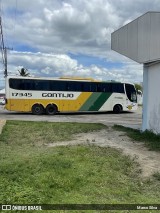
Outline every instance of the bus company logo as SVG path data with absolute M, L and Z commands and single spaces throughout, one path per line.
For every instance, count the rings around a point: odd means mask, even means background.
M 74 94 L 72 93 L 65 93 L 67 94 L 63 93 L 42 93 L 42 97 L 47 97 L 60 98 L 74 98 Z

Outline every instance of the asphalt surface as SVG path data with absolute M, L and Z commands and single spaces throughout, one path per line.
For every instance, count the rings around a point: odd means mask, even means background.
M 33 115 L 30 113 L 12 112 L 5 110 L 3 106 L 0 106 L 0 121 L 1 119 L 10 120 L 16 120 L 35 121 L 39 121 L 58 122 L 76 122 L 95 123 L 102 123 L 106 125 L 112 125 L 116 124 L 138 129 L 141 129 L 142 119 L 142 109 L 140 108 L 135 112 L 124 112 L 120 114 L 115 114 L 111 112 L 99 113 L 98 112 L 94 113 L 60 113 L 52 116 L 48 115 L 44 115 L 36 116 L 38 115 Z

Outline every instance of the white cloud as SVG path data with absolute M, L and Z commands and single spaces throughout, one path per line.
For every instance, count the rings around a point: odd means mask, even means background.
M 114 80 L 123 81 L 140 82 L 141 80 L 142 71 L 141 66 L 143 65 L 138 65 L 135 63 L 128 63 L 121 68 L 117 69 L 111 68 L 113 69 L 102 68 L 104 67 L 99 67 L 95 65 L 91 65 L 90 67 L 86 67 L 81 64 L 80 64 L 75 60 L 71 59 L 70 57 L 66 55 L 56 54 L 34 53 L 24 52 L 17 52 L 13 51 L 9 56 L 10 64 L 12 64 L 8 67 L 9 73 L 10 74 L 18 74 L 18 69 L 19 71 L 21 67 L 27 68 L 31 75 L 36 76 L 41 76 L 60 77 L 65 76 L 70 77 L 68 76 L 85 77 L 92 77 L 99 80 Z
M 108 1 L 100 0 L 96 0 L 88 1 L 84 0 L 72 1 L 57 1 L 59 0 L 51 1 L 39 1 L 35 0 L 29 3 L 29 5 L 27 0 L 19 1 L 17 0 L 16 17 L 16 21 L 11 20 L 10 16 L 6 16 L 7 23 L 12 23 L 13 27 L 9 27 L 6 29 L 6 33 L 12 35 L 12 37 L 9 42 L 10 44 L 14 46 L 14 43 L 24 43 L 38 49 L 39 51 L 48 52 L 57 52 L 61 53 L 72 52 L 77 52 L 101 56 L 105 57 L 107 49 L 110 47 L 110 34 L 115 28 L 119 26 L 120 20 L 114 8 L 113 4 Z M 3 3 L 13 10 L 14 3 L 10 4 L 9 0 Z
M 2 8 L 5 44 L 15 49 L 18 47 L 22 49 L 22 53 L 18 52 L 13 52 L 9 57 L 8 62 L 11 70 L 15 71 L 18 66 L 24 66 L 39 75 L 50 75 L 54 74 L 57 76 L 64 74 L 69 75 L 78 75 L 91 76 L 99 78 L 115 78 L 135 80 L 142 80 L 142 66 L 137 64 L 113 51 L 111 51 L 111 33 L 115 30 L 149 10 L 160 10 L 160 5 L 158 0 L 131 0 L 128 1 L 124 0 L 56 0 L 36 0 L 32 1 L 24 0 L 6 0 L 2 2 Z M 122 62 L 125 66 L 110 69 L 106 67 L 99 67 L 93 64 L 91 67 L 85 67 L 66 55 L 69 53 L 88 55 L 106 59 L 107 61 L 118 62 Z M 38 53 L 23 53 L 23 46 L 36 50 Z
M 84 53 L 96 56 L 106 57 L 108 51 L 110 51 L 110 42 L 111 32 L 123 25 L 127 23 L 148 10 L 154 10 L 160 8 L 157 0 L 149 1 L 151 0 L 145 0 L 145 5 L 143 0 L 132 0 L 128 1 L 124 0 L 93 0 L 89 1 L 83 0 L 68 0 L 64 1 L 54 0 L 55 1 L 49 0 L 46 1 L 42 0 L 35 0 L 28 3 L 28 0 L 22 0 L 24 1 L 17 0 L 17 8 L 14 0 L 12 1 L 6 0 L 4 3 L 4 14 L 6 21 L 6 26 L 8 26 L 5 31 L 9 38 L 9 43 L 14 46 L 15 43 L 24 43 L 33 47 L 42 52 L 56 52 L 60 53 L 75 52 Z M 9 15 L 8 11 L 10 10 L 14 11 Z M 15 25 L 12 28 L 11 25 Z M 16 18 L 15 23 L 14 18 Z

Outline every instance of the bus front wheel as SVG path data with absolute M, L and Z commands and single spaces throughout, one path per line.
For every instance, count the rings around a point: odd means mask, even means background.
M 32 114 L 37 115 L 41 115 L 44 111 L 44 109 L 42 105 L 38 104 L 34 104 L 32 107 Z
M 52 115 L 56 114 L 58 110 L 57 111 L 57 106 L 53 104 L 49 104 L 48 106 L 47 104 L 46 110 L 46 114 L 51 115 Z
M 122 112 L 122 108 L 121 105 L 115 105 L 113 109 L 113 112 L 117 114 Z

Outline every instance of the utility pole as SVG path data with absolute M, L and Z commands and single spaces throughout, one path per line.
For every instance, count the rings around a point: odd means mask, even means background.
M 7 70 L 7 48 L 5 46 L 4 51 L 4 77 L 6 77 L 8 75 Z
M 13 50 L 13 48 L 10 48 L 4 47 L 4 76 L 5 78 L 8 74 L 7 63 L 7 50 Z
M 8 48 L 4 46 L 3 32 L 2 25 L 2 19 L 0 16 L 0 43 L 1 41 L 0 47 L 2 55 L 2 62 L 4 66 L 4 76 L 5 78 L 8 74 L 7 65 L 7 50 L 13 50 L 10 48 Z
M 5 60 L 5 59 L 4 54 L 5 56 L 4 52 L 5 48 L 4 47 L 3 32 L 2 25 L 2 19 L 0 15 L 0 43 L 1 41 L 0 45 L 2 57 L 2 62 L 4 66 L 5 62 L 4 64 Z

